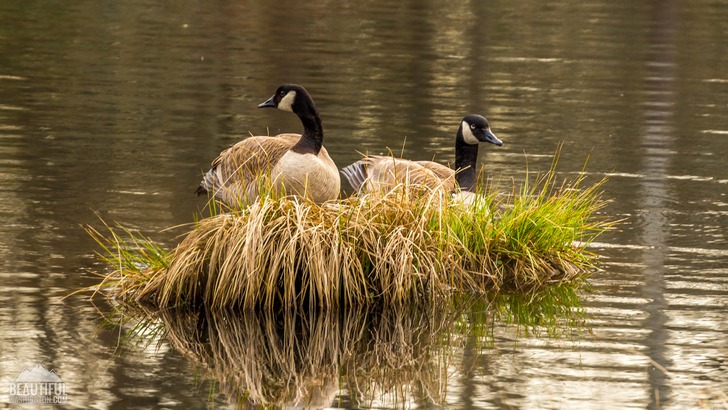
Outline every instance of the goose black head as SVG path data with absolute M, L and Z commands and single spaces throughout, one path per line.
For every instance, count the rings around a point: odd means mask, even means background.
M 476 145 L 481 142 L 486 142 L 494 144 L 501 147 L 503 144 L 491 130 L 485 117 L 475 114 L 470 114 L 463 118 L 460 128 L 459 136 L 465 144 Z
M 312 108 L 310 107 L 315 107 L 310 96 L 303 86 L 292 84 L 279 86 L 274 95 L 264 102 L 258 105 L 258 108 L 272 107 L 284 111 L 299 113 Z

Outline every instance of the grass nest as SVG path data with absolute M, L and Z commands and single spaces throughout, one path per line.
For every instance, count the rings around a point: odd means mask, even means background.
M 530 183 L 526 181 L 505 196 L 488 183 L 472 205 L 453 202 L 441 190 L 423 191 L 401 186 L 382 193 L 359 195 L 318 205 L 303 198 L 276 194 L 264 195 L 249 206 L 236 211 L 213 210 L 210 217 L 201 219 L 170 253 L 149 238 L 122 226 L 107 227 L 109 235 L 88 227 L 88 231 L 103 248 L 101 255 L 113 268 L 95 289 L 110 288 L 113 295 L 125 300 L 152 303 L 160 307 L 191 307 L 203 305 L 209 309 L 270 307 L 328 307 L 382 303 L 399 305 L 420 304 L 454 292 L 533 292 L 547 285 L 582 280 L 594 269 L 598 256 L 586 249 L 588 243 L 615 224 L 594 214 L 607 203 L 600 195 L 604 180 L 585 187 L 585 174 L 571 181 L 556 182 L 556 156 L 550 170 Z

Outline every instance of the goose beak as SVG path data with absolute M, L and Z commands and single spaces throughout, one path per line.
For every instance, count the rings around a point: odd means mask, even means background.
M 275 108 L 276 106 L 276 102 L 275 104 L 274 99 L 275 95 L 270 98 L 256 107 L 260 108 L 271 107 Z
M 502 141 L 498 139 L 494 133 L 488 128 L 484 130 L 484 134 L 485 138 L 481 141 L 486 142 L 488 142 L 494 144 L 498 146 L 502 146 L 503 145 Z

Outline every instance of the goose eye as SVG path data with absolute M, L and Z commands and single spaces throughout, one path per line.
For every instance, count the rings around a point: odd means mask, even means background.
M 476 125 L 474 124 L 470 124 L 470 126 L 471 130 L 475 130 L 476 129 Z
M 285 90 L 281 90 L 279 93 L 280 96 L 282 97 L 286 95 L 286 91 Z

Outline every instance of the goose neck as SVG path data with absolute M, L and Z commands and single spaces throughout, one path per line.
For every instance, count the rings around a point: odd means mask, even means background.
M 303 154 L 310 153 L 317 155 L 321 149 L 323 142 L 323 131 L 320 117 L 316 111 L 312 110 L 313 111 L 298 114 L 304 128 L 302 136 L 298 142 L 291 149 L 292 151 Z
M 475 192 L 477 176 L 476 171 L 476 165 L 478 153 L 478 145 L 471 145 L 464 142 L 460 136 L 456 140 L 456 149 L 455 147 L 456 156 L 455 160 L 456 180 L 461 190 L 466 191 Z

